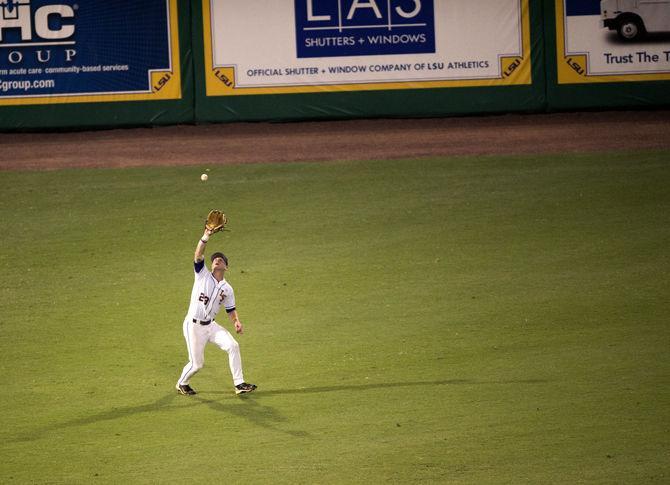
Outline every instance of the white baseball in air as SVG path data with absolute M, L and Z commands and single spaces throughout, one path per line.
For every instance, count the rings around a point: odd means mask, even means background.
M 208 175 L 205 173 L 203 173 L 200 178 L 203 182 L 208 180 Z

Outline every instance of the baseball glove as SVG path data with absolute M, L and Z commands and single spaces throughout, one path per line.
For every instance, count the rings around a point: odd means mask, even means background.
M 226 215 L 222 212 L 218 210 L 211 210 L 209 213 L 205 223 L 206 228 L 214 233 L 224 230 L 225 227 L 228 222 Z

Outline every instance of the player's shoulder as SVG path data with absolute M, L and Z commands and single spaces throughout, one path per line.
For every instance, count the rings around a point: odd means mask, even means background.
M 194 272 L 198 275 L 202 276 L 207 274 L 209 271 L 205 263 L 204 259 L 199 261 L 194 261 Z

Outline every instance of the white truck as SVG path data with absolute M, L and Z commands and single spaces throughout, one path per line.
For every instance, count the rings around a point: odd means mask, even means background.
M 670 0 L 601 0 L 600 4 L 601 16 L 601 27 L 616 30 L 620 38 L 630 41 L 643 37 L 646 33 L 665 32 L 670 32 Z

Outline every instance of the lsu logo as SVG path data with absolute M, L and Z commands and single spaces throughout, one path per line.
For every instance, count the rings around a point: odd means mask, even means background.
M 35 5 L 31 5 L 31 0 L 0 0 L 0 42 L 5 43 L 11 34 L 13 43 L 31 43 L 41 41 L 59 41 L 67 39 L 73 36 L 75 32 L 75 26 L 72 20 L 75 16 L 75 9 L 70 5 L 54 4 L 38 5 L 46 2 L 35 2 Z
M 297 58 L 430 53 L 435 53 L 434 0 L 295 0 Z

